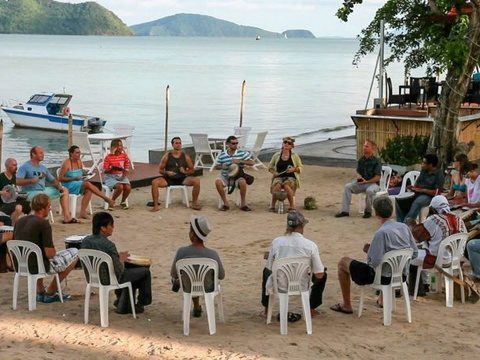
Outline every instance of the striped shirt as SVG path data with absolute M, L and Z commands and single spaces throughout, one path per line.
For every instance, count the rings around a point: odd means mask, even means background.
M 231 165 L 233 162 L 233 160 L 250 160 L 252 155 L 248 152 L 244 150 L 237 149 L 234 154 L 230 155 L 227 151 L 222 151 L 219 155 L 216 160 L 217 164 L 222 165 Z M 222 176 L 227 177 L 228 177 L 228 169 L 223 169 L 222 167 L 221 174 Z
M 115 167 L 122 168 L 126 170 L 129 170 L 130 166 L 130 161 L 127 154 L 125 153 L 121 153 L 117 155 L 113 154 L 108 154 L 105 158 L 103 164 L 104 171 L 105 170 L 109 170 L 112 166 Z M 112 174 L 122 174 L 122 170 L 113 170 L 109 173 Z

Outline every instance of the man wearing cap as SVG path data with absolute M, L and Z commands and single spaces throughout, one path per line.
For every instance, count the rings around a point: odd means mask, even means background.
M 363 218 L 370 218 L 372 214 L 372 204 L 375 193 L 380 190 L 379 183 L 381 176 L 382 166 L 379 158 L 375 156 L 376 144 L 370 140 L 366 140 L 363 146 L 363 156 L 358 161 L 356 170 L 357 174 L 357 178 L 351 182 L 345 185 L 342 200 L 342 207 L 340 212 L 335 215 L 335 217 L 345 217 L 349 216 L 349 212 L 352 194 L 366 193 L 366 203 Z
M 322 304 L 322 298 L 327 278 L 326 270 L 320 258 L 318 247 L 313 241 L 307 239 L 303 236 L 304 228 L 308 221 L 299 211 L 290 211 L 287 216 L 287 226 L 285 235 L 275 238 L 272 242 L 266 266 L 263 272 L 262 291 L 262 298 L 261 302 L 265 309 L 264 315 L 267 312 L 269 297 L 266 292 L 272 288 L 271 272 L 274 260 L 286 258 L 307 257 L 311 259 L 312 280 L 313 284 L 311 288 L 310 299 L 310 307 L 312 316 L 318 315 L 316 308 Z M 289 313 L 287 319 L 291 322 L 296 321 L 300 319 L 300 315 Z M 278 280 L 280 289 L 286 289 L 287 285 L 281 276 Z
M 415 238 L 419 242 L 424 242 L 424 248 L 418 250 L 418 257 L 411 262 L 409 287 L 412 294 L 414 288 L 418 266 L 422 265 L 424 269 L 429 269 L 434 267 L 438 254 L 440 243 L 448 236 L 458 233 L 466 233 L 467 230 L 463 220 L 458 215 L 451 212 L 448 200 L 442 195 L 438 195 L 433 197 L 430 203 L 429 214 L 430 214 L 424 222 L 413 226 L 412 232 Z M 419 294 L 422 295 L 424 294 L 423 288 L 419 286 Z M 444 254 L 442 255 L 448 258 L 450 254 Z
M 208 220 L 205 216 L 192 216 L 190 220 L 189 238 L 191 243 L 191 245 L 179 248 L 177 251 L 171 267 L 172 289 L 173 291 L 178 292 L 180 285 L 176 265 L 177 261 L 186 258 L 209 258 L 215 260 L 218 265 L 218 277 L 220 281 L 225 278 L 225 272 L 222 263 L 218 254 L 215 250 L 207 248 L 204 243 L 207 241 L 207 235 L 212 231 L 211 226 Z M 212 273 L 208 273 L 205 279 L 205 288 L 208 293 L 214 290 L 214 279 Z M 202 312 L 198 297 L 192 297 L 194 306 L 193 313 L 193 317 L 200 317 Z M 189 282 L 182 277 L 183 287 L 188 286 Z
M 200 190 L 200 178 L 193 175 L 195 170 L 191 157 L 182 150 L 182 141 L 180 137 L 172 137 L 171 142 L 173 149 L 172 151 L 167 151 L 163 156 L 160 162 L 159 171 L 162 176 L 153 180 L 152 183 L 151 190 L 153 201 L 153 212 L 161 210 L 158 204 L 159 195 L 158 192 L 160 188 L 165 188 L 174 185 L 183 185 L 192 187 L 192 208 L 199 211 L 201 207 L 198 201 Z
M 360 286 L 372 284 L 375 278 L 375 269 L 381 262 L 384 255 L 389 251 L 412 248 L 414 251 L 412 258 L 417 257 L 417 246 L 410 230 L 406 224 L 397 222 L 392 219 L 393 207 L 391 200 L 387 197 L 380 197 L 374 200 L 373 205 L 376 217 L 380 220 L 381 226 L 375 233 L 371 244 L 365 244 L 363 249 L 367 254 L 367 261 L 366 263 L 352 259 L 348 257 L 343 257 L 338 264 L 338 276 L 343 298 L 343 303 L 338 303 L 330 308 L 331 310 L 347 314 L 353 314 L 350 289 L 351 285 L 351 280 Z M 391 280 L 391 269 L 382 269 L 382 284 L 389 284 Z M 376 302 L 382 306 L 381 295 Z
M 138 295 L 135 307 L 136 313 L 144 313 L 144 306 L 151 304 L 152 300 L 151 285 L 151 274 L 148 267 L 132 267 L 126 268 L 124 264 L 127 259 L 130 255 L 128 251 L 118 252 L 115 244 L 108 238 L 113 234 L 114 226 L 114 218 L 107 212 L 97 212 L 92 219 L 92 234 L 84 238 L 82 242 L 82 249 L 91 249 L 101 251 L 107 254 L 112 258 L 115 274 L 119 283 L 127 282 L 131 282 L 134 298 L 138 288 Z M 126 314 L 131 313 L 131 308 L 128 288 L 116 290 L 117 300 L 113 303 L 116 308 L 115 312 L 119 314 Z M 106 268 L 100 267 L 100 276 L 104 284 L 109 282 L 109 276 Z
M 251 154 L 245 150 L 237 149 L 239 141 L 234 135 L 227 137 L 226 142 L 228 148 L 219 154 L 216 160 L 216 169 L 221 170 L 219 177 L 216 179 L 215 183 L 217 191 L 221 198 L 224 204 L 221 209 L 223 211 L 229 210 L 229 207 L 225 192 L 225 187 L 229 185 L 228 167 L 232 164 L 237 164 L 241 166 L 247 165 L 252 167 L 256 162 L 251 158 Z M 239 178 L 235 180 L 234 186 L 240 190 L 241 203 L 239 208 L 243 211 L 252 211 L 246 204 L 246 200 L 247 184 L 245 178 Z

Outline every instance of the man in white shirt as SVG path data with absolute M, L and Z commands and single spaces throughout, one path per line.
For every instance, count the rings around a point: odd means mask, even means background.
M 287 227 L 285 235 L 275 238 L 272 242 L 266 266 L 263 273 L 262 292 L 262 304 L 265 308 L 265 315 L 268 307 L 268 297 L 266 289 L 271 289 L 272 285 L 271 272 L 274 260 L 285 258 L 302 257 L 311 257 L 312 283 L 310 298 L 310 308 L 313 317 L 319 314 L 316 308 L 322 304 L 322 298 L 327 278 L 326 270 L 320 258 L 318 247 L 313 241 L 307 239 L 303 236 L 304 226 L 309 222 L 299 211 L 290 211 L 287 216 Z M 280 290 L 287 288 L 286 277 L 279 276 L 278 281 Z M 289 314 L 289 322 L 300 320 L 299 314 Z M 308 282 L 305 286 L 309 286 Z

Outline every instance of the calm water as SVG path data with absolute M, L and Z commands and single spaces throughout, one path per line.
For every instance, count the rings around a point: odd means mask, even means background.
M 33 93 L 45 91 L 58 92 L 66 91 L 74 96 L 70 106 L 73 112 L 99 116 L 107 120 L 107 126 L 116 123 L 130 123 L 136 126 L 133 142 L 134 160 L 148 160 L 148 149 L 164 147 L 165 87 L 170 84 L 171 92 L 169 114 L 170 121 L 168 138 L 178 134 L 190 143 L 189 132 L 230 135 L 239 121 L 241 82 L 246 79 L 247 86 L 244 109 L 244 126 L 251 126 L 254 132 L 269 130 L 265 146 L 279 146 L 281 137 L 287 135 L 296 135 L 299 144 L 352 134 L 354 130 L 349 115 L 364 106 L 376 60 L 375 54 L 366 58 L 358 69 L 350 64 L 358 43 L 352 39 L 326 39 L 306 40 L 264 39 L 257 41 L 250 39 L 123 37 L 0 35 L 0 102 L 26 101 Z M 13 128 L 5 113 L 0 112 L 5 121 L 3 158 L 13 155 L 22 161 L 28 157 L 28 149 L 35 144 L 43 145 L 47 151 L 47 164 L 57 163 L 65 156 L 66 135 L 42 131 Z M 389 70 L 395 86 L 403 79 L 401 66 Z M 344 130 L 331 132 L 323 130 L 345 125 L 350 127 Z

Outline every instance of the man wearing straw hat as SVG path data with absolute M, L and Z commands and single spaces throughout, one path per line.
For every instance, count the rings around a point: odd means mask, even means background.
M 198 201 L 200 190 L 200 178 L 193 176 L 194 172 L 194 166 L 192 160 L 189 155 L 182 150 L 182 141 L 180 137 L 173 137 L 171 141 L 173 150 L 165 153 L 160 162 L 159 171 L 162 176 L 153 180 L 152 183 L 151 189 L 153 201 L 153 208 L 151 211 L 155 212 L 161 210 L 158 204 L 159 196 L 159 188 L 165 188 L 172 185 L 179 185 L 192 186 L 192 208 L 199 211 L 201 207 Z
M 177 251 L 171 267 L 172 286 L 172 290 L 176 292 L 179 290 L 180 284 L 176 267 L 177 260 L 188 258 L 209 258 L 215 260 L 218 264 L 218 277 L 220 281 L 225 278 L 225 272 L 222 263 L 218 254 L 215 250 L 207 248 L 205 244 L 208 234 L 212 231 L 211 226 L 208 220 L 205 216 L 192 216 L 190 220 L 189 238 L 191 242 L 191 245 L 179 248 Z M 200 305 L 198 296 L 192 298 L 194 304 L 193 315 L 195 317 L 200 317 L 202 313 L 202 309 Z M 205 287 L 206 291 L 213 291 L 214 283 L 213 274 L 207 274 L 205 281 Z M 187 282 L 184 281 L 182 275 L 182 281 L 185 287 Z

